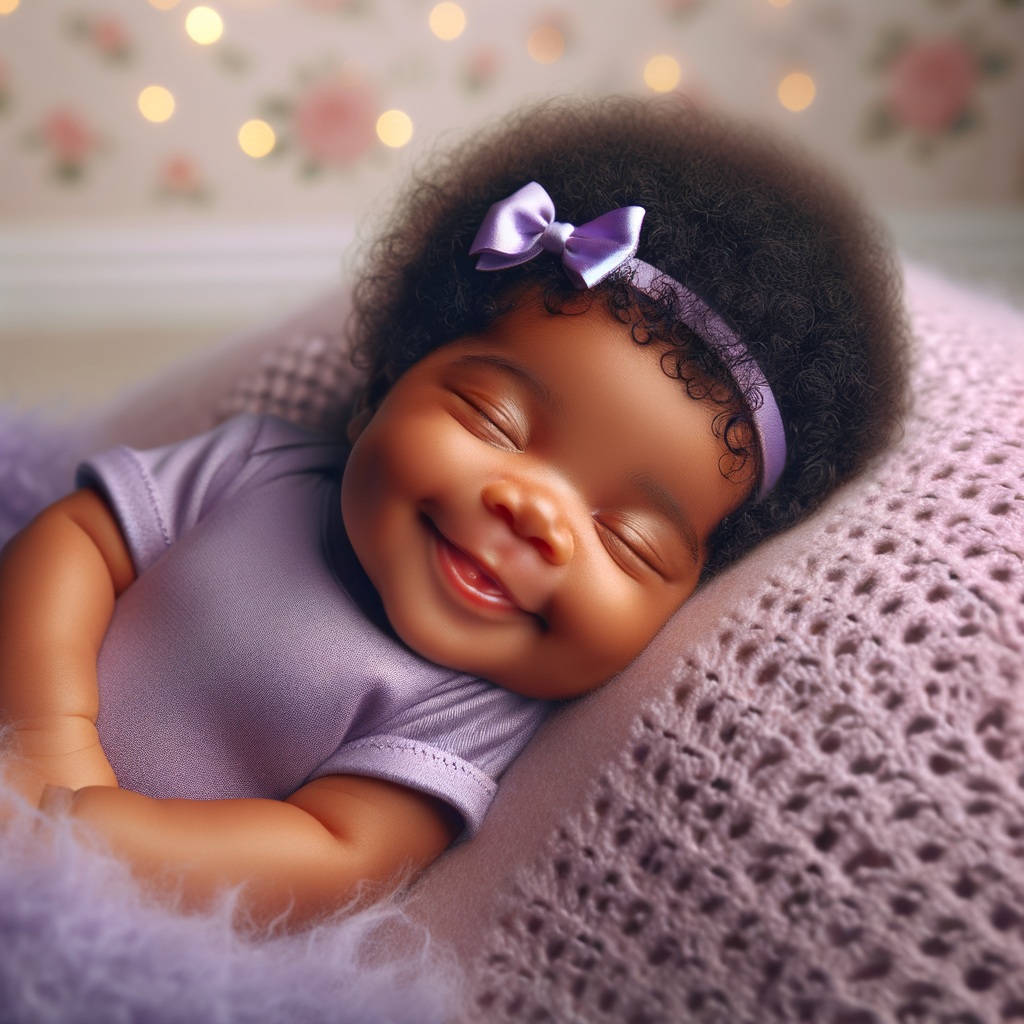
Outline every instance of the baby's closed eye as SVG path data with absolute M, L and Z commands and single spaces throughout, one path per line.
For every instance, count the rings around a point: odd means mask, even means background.
M 607 551 L 625 572 L 637 579 L 653 574 L 668 580 L 673 574 L 673 567 L 670 559 L 664 554 L 664 545 L 658 545 L 654 539 L 648 535 L 649 531 L 623 517 L 615 516 L 604 513 L 594 519 L 600 537 Z
M 515 452 L 523 452 L 527 444 L 527 432 L 521 418 L 511 411 L 484 398 L 470 393 L 456 393 L 457 406 L 456 415 L 466 428 L 488 443 L 503 450 Z

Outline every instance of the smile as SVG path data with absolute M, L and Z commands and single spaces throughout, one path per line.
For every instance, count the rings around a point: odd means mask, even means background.
M 493 578 L 476 559 L 449 542 L 436 528 L 434 528 L 440 565 L 443 574 L 456 593 L 473 605 L 495 611 L 518 610 L 518 605 L 506 594 L 499 581 Z

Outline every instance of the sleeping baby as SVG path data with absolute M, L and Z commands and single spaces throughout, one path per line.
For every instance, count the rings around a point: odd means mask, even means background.
M 356 288 L 355 353 L 368 375 L 345 440 L 312 434 L 272 417 L 240 416 L 201 436 L 149 452 L 117 447 L 80 467 L 79 490 L 44 511 L 6 547 L 0 567 L 0 710 L 16 745 L 7 773 L 30 803 L 73 816 L 155 889 L 180 893 L 183 907 L 202 906 L 226 887 L 240 886 L 240 910 L 253 921 L 307 922 L 344 904 L 364 885 L 407 876 L 480 828 L 502 775 L 556 702 L 588 692 L 627 666 L 704 580 L 813 509 L 885 446 L 901 411 L 906 370 L 897 274 L 870 224 L 831 181 L 775 145 L 672 101 L 554 102 L 522 111 L 443 158 L 407 192 Z

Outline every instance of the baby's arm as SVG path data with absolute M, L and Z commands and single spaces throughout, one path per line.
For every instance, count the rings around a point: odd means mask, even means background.
M 125 790 L 91 786 L 73 795 L 69 811 L 96 828 L 109 843 L 114 853 L 131 864 L 136 875 L 155 889 L 183 893 L 186 908 L 201 908 L 221 888 L 242 884 L 241 905 L 257 924 L 287 917 L 292 925 L 338 908 L 350 899 L 361 881 L 383 882 L 403 871 L 424 868 L 451 843 L 462 824 L 457 815 L 439 801 L 401 785 L 361 776 L 329 776 L 305 785 L 284 802 L 266 799 L 194 800 L 156 800 Z
M 118 785 L 100 745 L 95 723 L 98 711 L 97 656 L 113 611 L 115 598 L 134 580 L 134 567 L 116 522 L 102 499 L 94 491 L 80 490 L 46 509 L 6 547 L 0 563 L 0 720 L 12 729 L 20 758 L 14 763 L 15 786 L 30 800 L 37 803 L 46 784 L 75 788 Z

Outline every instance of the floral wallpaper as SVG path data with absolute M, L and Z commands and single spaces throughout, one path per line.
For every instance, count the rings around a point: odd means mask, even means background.
M 1013 69 L 1015 55 L 1013 49 L 1001 43 L 990 42 L 984 33 L 972 25 L 950 35 L 936 36 L 918 35 L 901 24 L 889 24 L 880 31 L 877 48 L 869 57 L 868 68 L 884 80 L 884 93 L 869 109 L 865 130 L 866 140 L 873 142 L 884 142 L 903 133 L 911 137 L 911 152 L 920 157 L 933 156 L 937 150 L 960 136 L 978 131 L 984 122 L 983 87 L 987 81 L 1002 79 Z
M 496 116 L 524 98 L 563 93 L 682 91 L 693 99 L 772 126 L 831 161 L 877 203 L 892 206 L 1024 202 L 1024 0 L 516 0 L 459 0 L 458 4 L 416 0 L 183 0 L 0 0 L 0 220 L 8 224 L 103 221 L 356 220 L 378 208 L 387 189 L 436 144 Z

